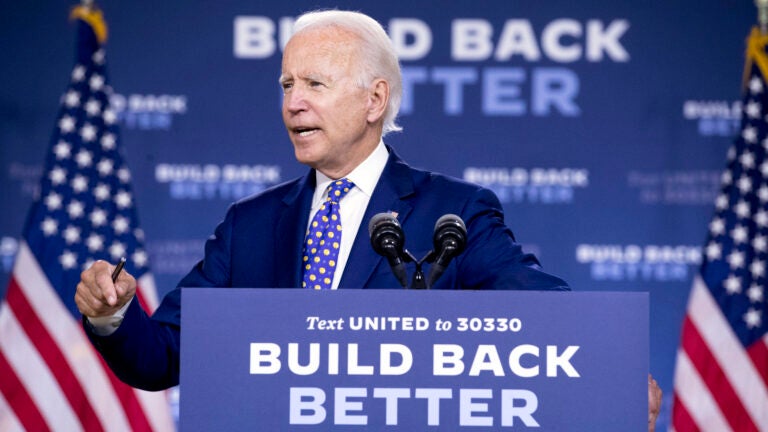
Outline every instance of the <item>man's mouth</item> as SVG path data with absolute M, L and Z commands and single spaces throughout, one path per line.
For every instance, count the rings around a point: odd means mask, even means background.
M 319 129 L 315 128 L 299 127 L 295 128 L 294 129 L 294 133 L 302 137 L 306 137 L 311 135 L 317 132 Z

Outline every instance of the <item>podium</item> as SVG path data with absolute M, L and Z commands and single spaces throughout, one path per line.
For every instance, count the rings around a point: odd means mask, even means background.
M 182 293 L 180 429 L 185 431 L 328 430 L 476 431 L 485 430 L 597 431 L 647 431 L 647 389 L 649 330 L 648 293 L 497 291 L 340 290 L 186 288 Z

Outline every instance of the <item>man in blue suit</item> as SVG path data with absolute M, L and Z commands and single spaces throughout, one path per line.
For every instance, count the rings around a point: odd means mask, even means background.
M 284 50 L 280 83 L 284 91 L 283 118 L 298 161 L 312 168 L 307 175 L 233 204 L 211 238 L 206 243 L 205 256 L 180 283 L 179 287 L 274 287 L 291 288 L 323 281 L 322 288 L 399 288 L 387 261 L 372 250 L 366 224 L 377 213 L 388 212 L 399 221 L 406 235 L 408 250 L 421 257 L 433 247 L 432 228 L 439 217 L 449 213 L 459 215 L 467 225 L 466 250 L 453 260 L 432 288 L 437 289 L 569 289 L 563 280 L 542 272 L 535 257 L 524 252 L 504 223 L 501 204 L 491 191 L 459 180 L 409 167 L 381 138 L 389 132 L 400 130 L 395 121 L 402 93 L 400 68 L 393 48 L 383 28 L 371 18 L 354 12 L 328 11 L 303 15 L 296 23 L 295 32 Z M 150 319 L 133 298 L 137 281 L 124 271 L 113 284 L 110 276 L 112 265 L 99 261 L 83 273 L 75 298 L 90 338 L 120 379 L 138 388 L 157 390 L 179 384 L 180 288 L 171 291 Z M 331 233 L 328 252 L 310 242 L 325 237 L 315 228 L 315 219 L 323 219 L 326 211 L 329 219 L 340 220 L 341 231 Z M 346 184 L 343 197 L 334 202 L 328 195 L 329 186 L 343 180 Z
M 355 12 L 327 11 L 305 14 L 297 20 L 292 38 L 285 47 L 280 82 L 284 92 L 282 115 L 298 161 L 312 168 L 307 175 L 233 204 L 205 247 L 205 257 L 179 282 L 179 287 L 241 287 L 394 288 L 400 285 L 385 259 L 377 255 L 370 246 L 365 224 L 377 213 L 387 212 L 398 220 L 406 235 L 408 248 L 417 256 L 422 256 L 433 247 L 431 227 L 439 217 L 449 213 L 461 216 L 467 227 L 466 249 L 450 263 L 432 289 L 509 289 L 568 290 L 565 281 L 541 271 L 537 258 L 524 253 L 504 221 L 500 203 L 492 192 L 468 183 L 408 166 L 382 139 L 386 134 L 400 129 L 395 123 L 402 92 L 401 74 L 396 54 L 383 28 L 371 18 Z M 125 271 L 112 283 L 113 266 L 101 260 L 83 273 L 75 297 L 88 336 L 117 375 L 128 384 L 151 391 L 167 388 L 179 383 L 180 288 L 170 291 L 151 319 L 133 299 L 137 281 Z M 649 375 L 649 430 L 653 432 L 661 401 L 660 388 Z M 320 228 L 326 219 L 328 232 Z

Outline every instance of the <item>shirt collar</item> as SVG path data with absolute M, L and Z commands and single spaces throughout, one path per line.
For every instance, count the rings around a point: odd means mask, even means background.
M 370 198 L 386 165 L 389 155 L 382 139 L 379 144 L 367 158 L 345 177 L 354 183 L 355 187 Z M 327 187 L 334 180 L 315 170 L 316 182 L 316 187 L 313 199 L 313 206 L 323 200 Z

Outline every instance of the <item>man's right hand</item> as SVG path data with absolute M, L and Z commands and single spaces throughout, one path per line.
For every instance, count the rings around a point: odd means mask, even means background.
M 112 281 L 112 273 L 115 267 L 107 262 L 99 260 L 81 274 L 81 280 L 76 289 L 75 298 L 76 305 L 82 314 L 87 317 L 98 317 L 114 315 L 119 309 L 132 299 L 135 294 L 137 284 L 135 278 L 126 271 L 122 271 L 115 282 Z

